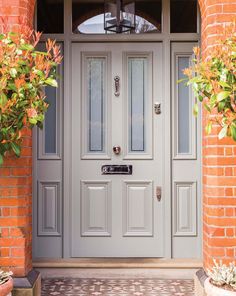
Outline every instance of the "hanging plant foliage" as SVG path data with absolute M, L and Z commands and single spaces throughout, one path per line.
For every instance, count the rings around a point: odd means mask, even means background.
M 208 114 L 208 118 L 206 127 L 206 131 L 209 135 L 212 131 L 212 127 L 215 123 L 221 127 L 220 131 L 218 135 L 219 139 L 226 137 L 230 137 L 236 142 L 236 33 L 234 33 L 229 36 L 221 40 L 212 50 L 209 57 L 205 60 L 201 59 L 200 50 L 198 47 L 194 48 L 194 53 L 196 57 L 193 61 L 193 65 L 190 67 L 184 70 L 184 74 L 188 77 L 187 85 L 191 85 L 197 100 L 194 109 L 194 114 L 197 115 L 199 110 L 198 102 L 202 103 Z
M 60 50 L 55 41 L 48 40 L 46 43 L 46 52 L 38 51 L 36 47 L 41 37 L 41 33 L 33 31 L 25 32 L 11 32 L 0 35 L 0 164 L 2 164 L 7 152 L 13 152 L 18 158 L 21 154 L 22 130 L 25 126 L 31 128 L 36 125 L 41 128 L 44 120 L 45 112 L 47 111 L 48 105 L 45 100 L 44 87 L 48 86 L 57 87 L 56 74 L 56 69 L 62 60 Z

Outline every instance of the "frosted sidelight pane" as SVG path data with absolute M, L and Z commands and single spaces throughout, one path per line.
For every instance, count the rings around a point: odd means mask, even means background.
M 106 77 L 105 68 L 105 58 L 88 58 L 87 61 L 88 72 L 87 83 L 88 90 L 87 93 L 88 97 L 87 100 L 88 114 L 87 112 L 88 120 L 88 152 L 104 152 L 104 144 L 105 138 L 104 132 L 105 124 L 104 119 L 105 97 L 105 81 L 104 77 Z
M 179 83 L 178 86 L 178 153 L 182 154 L 189 153 L 190 153 L 190 119 L 192 112 L 191 107 L 190 109 L 191 104 L 190 100 L 191 100 L 189 87 L 188 87 L 183 83 Z M 178 57 L 178 80 L 181 79 L 185 78 L 185 77 L 182 71 L 186 68 L 189 67 L 190 58 L 188 57 Z
M 147 94 L 147 58 L 128 58 L 128 89 L 129 111 L 129 152 L 145 152 L 145 117 L 145 109 Z
M 57 152 L 56 149 L 56 129 L 57 121 L 56 112 L 57 108 L 56 99 L 56 95 L 57 89 L 52 87 L 46 87 L 45 89 L 45 93 L 49 107 L 47 113 L 46 111 L 45 119 L 45 123 L 44 127 L 45 131 L 45 145 L 44 149 L 46 154 L 54 154 Z

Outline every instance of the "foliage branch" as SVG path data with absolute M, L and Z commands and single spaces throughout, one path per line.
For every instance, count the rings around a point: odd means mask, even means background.
M 31 128 L 36 125 L 42 128 L 45 112 L 47 111 L 48 105 L 45 99 L 44 88 L 48 86 L 57 87 L 56 75 L 56 68 L 61 62 L 62 58 L 60 50 L 55 41 L 48 40 L 46 43 L 46 52 L 37 50 L 37 46 L 41 37 L 41 33 L 29 30 L 22 32 L 11 32 L 0 34 L 0 164 L 2 164 L 3 160 L 7 153 L 12 153 L 19 157 L 21 153 L 22 134 L 22 130 L 25 126 Z
M 229 136 L 236 142 L 236 33 L 232 33 L 221 40 L 220 39 L 218 45 L 213 48 L 208 58 L 204 60 L 201 57 L 199 46 L 193 49 L 195 56 L 192 66 L 184 70 L 184 74 L 188 77 L 187 85 L 191 85 L 198 102 L 194 106 L 194 114 L 197 115 L 199 111 L 199 107 L 198 103 L 202 103 L 208 114 L 206 129 L 207 134 L 211 133 L 213 125 L 217 125 L 221 127 L 218 135 L 219 139 Z

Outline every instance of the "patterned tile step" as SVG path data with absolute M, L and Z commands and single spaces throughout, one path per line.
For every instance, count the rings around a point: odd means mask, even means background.
M 73 279 L 64 278 L 60 279 L 46 279 L 42 281 L 42 296 L 66 296 L 114 296 L 147 296 L 151 295 L 160 296 L 194 296 L 194 291 L 193 293 L 194 287 L 193 280 L 177 280 L 145 279 L 77 279 Z

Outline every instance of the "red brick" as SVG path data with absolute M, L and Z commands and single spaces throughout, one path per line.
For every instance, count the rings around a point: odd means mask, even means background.
M 24 137 L 22 143 L 22 158 L 17 158 L 9 153 L 4 162 L 4 167 L 0 167 L 0 233 L 0 266 L 13 271 L 15 276 L 24 276 L 32 269 L 32 221 L 31 215 L 32 201 L 32 132 L 29 128 L 24 128 L 22 133 Z M 18 30 L 28 26 L 32 27 L 34 11 L 34 0 L 0 0 L 0 17 L 0 30 Z M 2 23 L 3 19 L 5 23 L 3 27 Z

